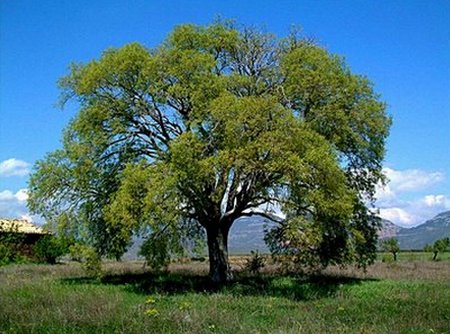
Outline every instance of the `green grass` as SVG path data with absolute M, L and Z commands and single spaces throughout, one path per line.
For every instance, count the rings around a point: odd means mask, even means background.
M 175 266 L 167 273 L 151 273 L 137 263 L 108 264 L 106 276 L 100 282 L 85 278 L 77 265 L 71 264 L 53 266 L 37 265 L 7 266 L 0 269 L 0 332 L 11 333 L 246 333 L 450 333 L 450 261 L 424 262 L 387 264 L 378 263 L 365 274 L 352 269 L 342 270 L 333 268 L 321 276 L 309 277 L 284 276 L 270 273 L 259 276 L 238 275 L 234 283 L 221 287 L 212 286 L 204 275 L 204 265 L 196 267 L 188 264 Z
M 428 261 L 432 260 L 433 254 L 429 252 L 417 251 L 400 251 L 397 256 L 398 257 L 398 261 Z M 442 252 L 438 254 L 438 261 L 446 261 L 450 260 L 450 251 L 445 251 L 447 252 Z M 384 257 L 391 259 L 392 259 L 392 254 L 384 252 L 382 252 L 378 253 L 378 255 L 379 260 L 380 260 Z

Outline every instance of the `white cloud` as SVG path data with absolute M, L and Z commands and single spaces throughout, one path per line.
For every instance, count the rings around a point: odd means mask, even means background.
M 427 195 L 411 201 L 405 201 L 397 200 L 394 206 L 389 206 L 379 207 L 380 215 L 383 218 L 391 221 L 400 226 L 409 227 L 415 226 L 425 222 L 427 220 L 432 218 L 438 214 L 445 211 L 450 210 L 450 198 L 441 194 L 439 195 Z
M 414 224 L 415 220 L 413 216 L 406 211 L 405 209 L 394 207 L 390 208 L 381 208 L 380 211 L 380 217 L 384 219 L 388 220 L 397 224 L 397 225 L 401 225 L 406 226 Z
M 393 206 L 398 205 L 399 199 L 402 195 L 426 189 L 444 180 L 446 176 L 440 172 L 429 172 L 418 169 L 398 170 L 390 168 L 384 168 L 383 171 L 387 178 L 387 184 L 383 186 L 382 184 L 377 185 L 375 197 L 377 198 L 377 204 L 380 206 Z
M 434 184 L 438 183 L 444 180 L 444 174 L 440 172 L 429 172 L 418 169 L 399 170 L 395 170 L 390 168 L 384 168 L 383 170 L 388 179 L 388 183 L 390 188 L 395 192 L 405 192 L 418 190 L 425 189 L 430 186 Z
M 22 201 L 26 201 L 28 198 L 28 194 L 26 189 L 20 189 L 15 195 L 15 198 L 16 196 L 17 200 Z
M 9 190 L 0 191 L 0 218 L 24 218 L 29 217 L 29 213 L 26 206 L 26 202 L 28 198 L 27 189 L 21 189 L 15 193 Z
M 427 194 L 425 197 L 420 191 L 428 188 L 445 180 L 445 175 L 440 172 L 429 172 L 417 169 L 401 170 L 396 170 L 389 168 L 385 168 L 384 172 L 388 179 L 387 186 L 378 186 L 376 192 L 376 199 L 375 206 L 379 208 L 380 216 L 385 219 L 389 220 L 400 226 L 409 227 L 415 226 L 420 224 L 440 213 L 450 209 L 450 198 L 442 194 Z M 411 200 L 404 200 L 408 198 Z
M 21 214 L 20 219 L 25 220 L 31 223 L 32 221 L 33 223 L 34 218 L 27 214 L 24 215 L 22 215 Z
M 396 195 L 394 191 L 391 188 L 389 184 L 384 186 L 379 185 L 378 184 L 376 188 L 376 192 L 375 196 L 378 202 L 384 202 L 382 203 L 389 202 L 390 202 L 396 199 Z
M 29 166 L 30 168 L 30 164 L 24 161 L 13 158 L 2 161 L 0 164 L 0 176 L 6 176 L 4 177 L 13 176 L 23 176 L 27 175 L 30 171 Z
M 441 207 L 444 209 L 450 209 L 450 199 L 443 195 L 426 195 L 422 200 L 425 205 L 429 207 Z

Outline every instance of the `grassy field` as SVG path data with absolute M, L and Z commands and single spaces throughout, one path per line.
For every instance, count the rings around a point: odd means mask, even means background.
M 398 261 L 428 261 L 432 259 L 432 253 L 425 252 L 419 251 L 400 251 L 398 254 Z M 448 252 L 442 252 L 438 254 L 438 258 L 439 260 L 443 260 L 445 261 L 450 260 L 450 251 L 446 251 Z M 392 259 L 392 255 L 388 253 L 378 253 L 378 259 L 381 260 L 384 258 Z
M 400 261 L 396 263 L 386 263 L 378 262 L 365 273 L 352 269 L 329 268 L 322 276 L 304 277 L 276 275 L 269 268 L 261 275 L 253 277 L 240 272 L 233 284 L 218 288 L 211 285 L 205 276 L 207 269 L 205 263 L 173 264 L 166 273 L 151 273 L 138 262 L 110 263 L 105 264 L 105 276 L 100 281 L 86 278 L 77 264 L 8 266 L 0 268 L 0 333 L 243 333 L 450 333 L 450 261 L 444 260 L 439 262 L 423 261 Z M 242 262 L 243 258 L 236 258 L 232 260 L 237 267 Z

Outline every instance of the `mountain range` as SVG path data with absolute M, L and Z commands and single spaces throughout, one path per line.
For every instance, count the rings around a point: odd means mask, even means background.
M 393 238 L 397 238 L 401 249 L 423 249 L 426 244 L 432 244 L 437 240 L 446 237 L 450 237 L 450 210 L 439 214 L 433 218 L 416 227 L 408 228 L 401 227 L 388 220 L 382 220 L 382 225 L 378 234 L 380 239 Z M 229 238 L 229 243 L 230 253 L 248 253 L 252 250 L 258 250 L 262 252 L 268 251 L 263 239 L 264 235 L 264 227 L 273 224 L 268 220 L 257 216 L 249 218 L 242 218 L 236 221 L 232 227 Z
M 410 228 L 404 228 L 397 225 L 388 220 L 382 220 L 382 224 L 379 234 L 379 239 L 393 238 L 397 238 L 401 249 L 423 249 L 426 244 L 430 244 L 439 239 L 446 237 L 450 237 L 450 210 L 439 214 L 433 218 L 418 226 Z M 230 231 L 229 238 L 229 250 L 230 254 L 248 254 L 253 250 L 257 250 L 262 253 L 266 253 L 269 251 L 267 246 L 264 241 L 264 230 L 274 224 L 271 220 L 257 216 L 251 217 L 244 217 L 237 220 L 233 225 Z M 137 257 L 138 250 L 143 241 L 140 237 L 136 239 L 129 251 L 124 256 L 125 259 L 133 259 Z
M 431 244 L 440 238 L 450 237 L 450 210 L 439 214 L 433 218 L 418 226 L 410 228 L 403 228 L 396 225 L 389 221 L 384 220 L 382 223 L 382 228 L 379 234 L 380 239 L 394 237 L 399 240 L 400 249 L 423 249 L 426 244 Z

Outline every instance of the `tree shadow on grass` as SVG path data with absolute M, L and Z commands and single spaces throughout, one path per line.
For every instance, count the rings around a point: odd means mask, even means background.
M 154 294 L 164 294 L 171 295 L 191 293 L 221 293 L 239 296 L 257 296 L 282 297 L 298 301 L 314 300 L 334 296 L 346 286 L 357 285 L 365 281 L 372 281 L 377 279 L 365 279 L 343 276 L 315 275 L 311 276 L 277 275 L 259 275 L 253 276 L 238 274 L 233 282 L 220 285 L 212 283 L 207 276 L 187 273 L 156 272 L 144 272 L 142 273 L 133 273 L 111 274 L 103 277 L 100 281 L 95 281 L 99 284 L 123 286 L 128 291 L 135 293 L 147 295 Z M 68 284 L 83 284 L 96 282 L 88 278 L 67 278 L 61 280 Z

